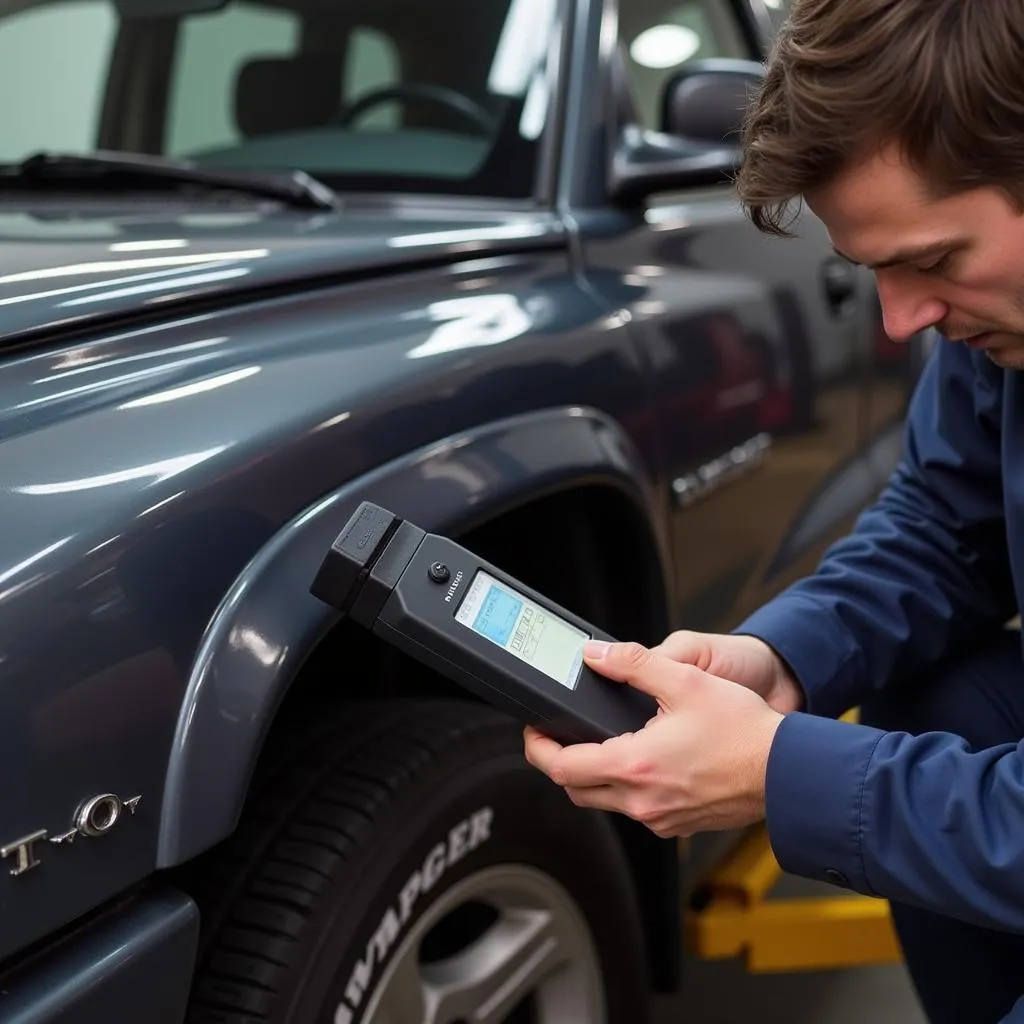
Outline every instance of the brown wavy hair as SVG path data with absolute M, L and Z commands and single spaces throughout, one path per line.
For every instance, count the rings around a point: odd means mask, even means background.
M 793 202 L 879 148 L 895 143 L 910 166 L 920 174 L 935 199 L 980 187 L 999 187 L 1024 210 L 1024 0 L 794 0 L 788 19 L 781 28 L 768 63 L 765 80 L 746 117 L 743 136 L 744 160 L 736 181 L 739 197 L 755 225 L 765 233 L 788 236 L 787 216 Z

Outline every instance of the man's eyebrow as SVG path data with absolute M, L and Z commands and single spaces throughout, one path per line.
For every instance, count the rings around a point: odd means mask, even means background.
M 874 270 L 896 266 L 900 264 L 918 261 L 929 257 L 961 248 L 964 244 L 963 239 L 949 238 L 919 246 L 906 248 L 898 251 L 886 259 L 872 264 L 866 264 L 868 268 Z M 862 264 L 846 255 L 833 245 L 833 251 L 840 257 L 857 266 Z

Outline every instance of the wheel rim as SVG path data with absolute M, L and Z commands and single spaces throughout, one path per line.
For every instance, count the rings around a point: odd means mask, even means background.
M 585 918 L 567 891 L 550 876 L 524 865 L 505 865 L 486 869 L 465 878 L 442 895 L 412 927 L 394 953 L 368 1001 L 362 1021 L 383 1024 L 555 1024 L 571 1021 L 605 1022 L 606 1016 L 598 955 Z M 488 908 L 488 924 L 470 931 L 449 924 L 469 908 Z M 449 935 L 441 955 L 425 955 L 426 947 L 446 928 L 464 933 L 456 943 Z M 343 1007 L 337 1014 L 348 1020 Z

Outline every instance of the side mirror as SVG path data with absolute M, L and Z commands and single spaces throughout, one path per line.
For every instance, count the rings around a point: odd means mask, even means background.
M 664 133 L 697 142 L 704 142 L 718 146 L 726 144 L 738 147 L 745 113 L 764 77 L 764 67 L 753 61 L 722 59 L 710 59 L 690 63 L 668 81 L 663 92 L 661 111 L 661 129 Z
M 658 192 L 720 183 L 733 178 L 741 163 L 740 135 L 746 110 L 764 75 L 763 65 L 752 61 L 713 59 L 692 62 L 668 81 L 662 95 L 661 132 L 652 132 L 631 124 L 624 127 L 612 158 L 610 191 L 616 201 L 628 204 L 639 202 Z

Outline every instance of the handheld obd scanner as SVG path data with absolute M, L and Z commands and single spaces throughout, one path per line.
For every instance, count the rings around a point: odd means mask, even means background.
M 582 661 L 582 646 L 587 639 L 614 639 L 449 539 L 426 532 L 371 502 L 363 502 L 346 523 L 323 561 L 311 587 L 312 593 L 385 641 L 498 708 L 562 743 L 597 742 L 641 728 L 657 713 L 657 703 L 646 694 L 592 672 Z

